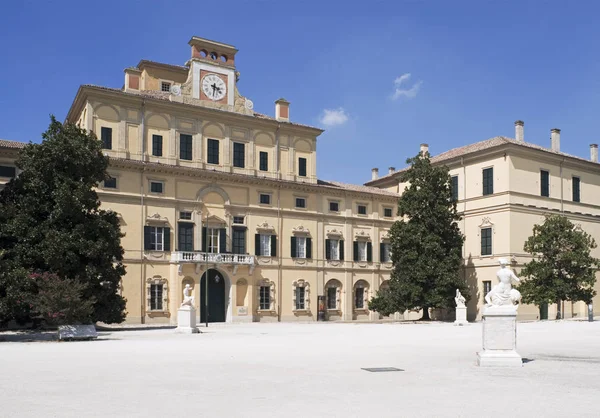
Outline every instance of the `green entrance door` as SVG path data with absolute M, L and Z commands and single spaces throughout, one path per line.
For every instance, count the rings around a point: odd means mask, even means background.
M 540 305 L 540 320 L 547 320 L 548 318 L 548 304 L 546 303 L 544 303 Z
M 207 272 L 209 277 L 208 284 L 208 322 L 225 322 L 226 318 L 225 307 L 225 280 L 217 270 L 211 269 Z M 206 272 L 202 277 L 200 285 L 200 313 L 201 323 L 206 323 Z

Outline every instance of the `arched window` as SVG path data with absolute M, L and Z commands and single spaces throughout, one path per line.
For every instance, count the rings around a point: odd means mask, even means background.
M 333 279 L 328 281 L 325 287 L 326 288 L 327 308 L 329 310 L 341 310 L 341 293 L 342 285 L 337 279 Z
M 367 282 L 363 280 L 360 280 L 355 283 L 354 288 L 354 309 L 359 310 L 366 310 L 367 308 L 368 296 L 368 292 L 369 286 Z
M 310 289 L 309 283 L 302 279 L 301 279 L 293 283 L 293 291 L 294 309 L 298 311 L 301 310 L 310 310 Z

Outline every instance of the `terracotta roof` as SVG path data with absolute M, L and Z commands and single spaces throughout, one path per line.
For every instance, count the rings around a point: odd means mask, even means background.
M 325 186 L 334 187 L 350 191 L 382 195 L 393 197 L 400 197 L 400 195 L 396 193 L 388 191 L 383 189 L 361 185 L 350 184 L 333 181 L 328 181 L 318 180 L 317 184 Z
M 489 149 L 503 145 L 510 144 L 546 152 L 553 154 L 588 162 L 593 163 L 593 162 L 587 159 L 561 152 L 560 152 L 531 143 L 522 141 L 518 141 L 515 139 L 502 136 L 497 136 L 483 141 L 452 149 L 430 158 L 431 163 L 438 163 L 450 160 L 473 153 Z M 404 168 L 393 173 L 382 176 L 377 179 L 364 183 L 367 185 L 377 182 L 382 179 L 390 178 L 401 172 L 406 171 L 408 167 Z
M 146 98 L 171 102 L 170 97 L 172 93 L 152 90 L 130 91 L 126 92 L 121 89 L 107 87 L 90 84 L 85 84 L 80 86 L 80 89 L 85 87 L 90 88 L 109 91 L 126 95 L 138 96 Z M 318 130 L 322 132 L 324 131 L 322 129 L 308 125 L 294 122 L 280 121 L 272 117 L 256 112 L 254 112 L 254 116 L 246 116 L 249 117 L 255 117 L 259 119 L 263 119 L 286 124 Z M 203 106 L 200 100 L 184 96 L 182 96 L 183 102 L 181 104 L 202 107 L 220 112 L 235 113 L 217 108 L 210 108 Z
M 27 143 L 14 141 L 4 140 L 0 139 L 0 148 L 7 148 L 20 149 L 24 148 Z
M 154 66 L 163 67 L 169 69 L 180 71 L 182 70 L 186 71 L 190 70 L 188 66 L 183 66 L 164 63 L 157 62 L 149 60 L 141 60 L 137 65 L 137 69 L 141 69 L 144 65 L 150 65 Z

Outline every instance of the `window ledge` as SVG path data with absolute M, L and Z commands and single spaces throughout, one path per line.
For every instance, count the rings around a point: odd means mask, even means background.
M 150 317 L 168 317 L 170 316 L 169 311 L 165 310 L 148 310 L 147 312 L 146 310 L 146 315 Z
M 369 309 L 367 308 L 355 308 L 354 311 L 356 313 L 369 313 Z
M 295 309 L 294 308 L 293 313 L 298 314 L 309 314 L 311 313 L 310 309 Z
M 257 314 L 273 315 L 276 314 L 276 311 L 273 309 L 264 310 L 258 309 L 257 312 Z

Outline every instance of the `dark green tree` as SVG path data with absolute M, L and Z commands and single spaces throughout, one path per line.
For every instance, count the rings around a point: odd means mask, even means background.
M 16 272 L 26 277 L 33 273 L 51 273 L 62 279 L 71 279 L 82 283 L 82 299 L 95 300 L 90 320 L 111 323 L 123 322 L 125 315 L 125 299 L 118 294 L 121 278 L 125 273 L 119 220 L 114 212 L 101 209 L 99 200 L 94 188 L 107 177 L 108 158 L 103 156 L 100 143 L 94 135 L 72 124 L 62 124 L 53 117 L 41 144 L 28 144 L 20 153 L 16 164 L 22 172 L 0 192 L 0 250 L 4 251 L 0 270 L 0 306 L 4 307 L 0 321 L 5 322 L 11 319 L 23 319 L 26 309 L 19 311 L 9 308 L 20 306 L 14 298 L 22 294 L 31 293 L 31 284 L 24 280 L 15 283 Z
M 408 310 L 423 309 L 423 320 L 429 320 L 428 308 L 453 308 L 456 289 L 460 290 L 468 301 L 469 293 L 466 281 L 461 276 L 463 236 L 460 231 L 457 222 L 461 219 L 456 210 L 456 203 L 452 198 L 451 179 L 446 166 L 431 166 L 428 152 L 406 160 L 411 167 L 401 175 L 400 182 L 409 182 L 398 202 L 398 214 L 404 218 L 394 223 L 390 230 L 391 254 L 393 265 L 389 288 L 380 291 L 369 303 L 369 308 L 385 315 Z
M 543 224 L 534 226 L 533 235 L 528 238 L 524 245 L 524 250 L 533 256 L 532 261 L 526 263 L 520 274 L 524 279 L 518 287 L 524 303 L 532 303 L 538 305 L 557 302 L 560 310 L 560 301 L 583 301 L 590 304 L 596 292 L 593 288 L 596 280 L 595 275 L 599 265 L 599 260 L 591 256 L 591 250 L 597 247 L 595 240 L 578 226 L 573 224 L 569 219 L 561 215 L 547 215 Z

